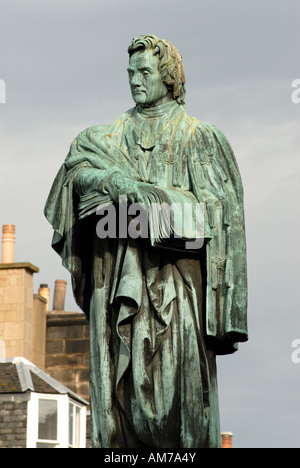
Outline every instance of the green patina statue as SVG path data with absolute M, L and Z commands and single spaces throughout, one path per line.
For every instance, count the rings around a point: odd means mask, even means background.
M 45 207 L 45 214 L 54 229 L 53 246 L 71 274 L 74 297 L 90 321 L 90 391 L 93 446 L 115 448 L 125 447 L 188 448 L 220 447 L 218 395 L 216 371 L 216 355 L 233 353 L 237 348 L 237 343 L 247 341 L 247 298 L 246 255 L 242 183 L 235 157 L 227 140 L 217 127 L 188 116 L 184 110 L 185 78 L 181 56 L 176 48 L 169 42 L 151 35 L 135 38 L 129 48 L 129 83 L 136 106 L 125 113 L 112 125 L 90 127 L 76 137 L 54 182 Z M 180 242 L 174 247 L 172 236 L 165 236 L 162 242 L 153 242 L 149 237 L 124 235 L 124 214 L 118 218 L 119 228 L 100 236 L 98 228 L 100 216 L 99 207 L 113 207 L 121 213 L 124 196 L 127 209 L 137 203 L 150 208 L 153 201 L 162 200 L 164 207 L 169 199 L 196 201 L 203 206 L 203 238 L 200 247 L 187 250 Z M 132 219 L 125 211 L 125 229 Z

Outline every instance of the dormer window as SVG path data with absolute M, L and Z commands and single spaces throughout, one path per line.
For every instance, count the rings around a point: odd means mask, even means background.
M 72 399 L 67 395 L 40 394 L 32 393 L 28 405 L 27 442 L 27 448 L 85 448 L 86 444 L 86 406 Z
M 27 360 L 21 357 L 0 361 L 0 437 L 0 446 L 11 448 L 86 448 L 86 409 L 88 402 Z M 11 422 L 8 428 L 4 427 L 5 421 Z

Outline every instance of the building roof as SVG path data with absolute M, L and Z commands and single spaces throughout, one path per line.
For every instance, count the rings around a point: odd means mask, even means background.
M 74 399 L 84 404 L 88 405 L 89 403 L 71 390 L 44 372 L 26 359 L 21 357 L 16 357 L 12 359 L 7 359 L 0 361 L 0 394 L 22 393 L 30 391 L 38 393 L 57 394 L 67 394 Z
M 32 273 L 37 273 L 39 272 L 39 268 L 29 262 L 21 262 L 23 263 L 17 262 L 19 263 L 0 263 L 0 270 L 17 269 L 24 269 L 28 270 Z

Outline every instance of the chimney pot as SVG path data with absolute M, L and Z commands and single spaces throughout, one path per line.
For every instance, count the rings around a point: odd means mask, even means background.
M 14 263 L 14 255 L 15 233 L 15 225 L 8 224 L 2 226 L 2 231 L 3 235 L 2 238 L 2 263 Z
M 65 295 L 67 282 L 64 280 L 56 280 L 55 283 L 55 287 L 53 301 L 53 310 L 64 310 L 65 304 Z
M 232 440 L 233 434 L 230 432 L 223 432 L 221 433 L 222 441 L 222 448 L 232 448 Z
M 39 295 L 43 297 L 43 298 L 47 300 L 46 308 L 46 312 L 50 311 L 49 310 L 49 301 L 50 291 L 47 284 L 40 284 L 40 287 L 38 291 Z

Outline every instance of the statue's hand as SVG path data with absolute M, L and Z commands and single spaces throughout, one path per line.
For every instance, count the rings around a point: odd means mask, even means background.
M 112 177 L 111 176 L 105 185 L 106 192 L 107 191 L 116 203 L 123 202 L 127 199 L 129 203 L 144 203 L 143 195 L 141 190 L 146 184 L 124 176 L 119 173 L 115 173 Z

